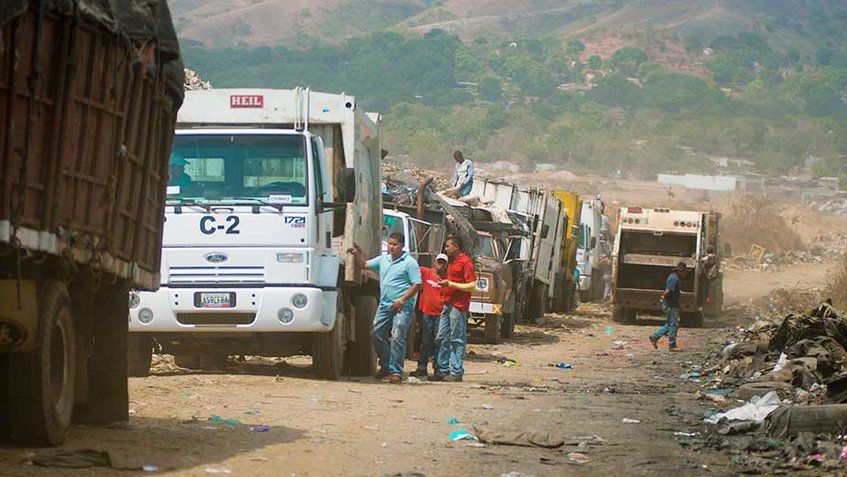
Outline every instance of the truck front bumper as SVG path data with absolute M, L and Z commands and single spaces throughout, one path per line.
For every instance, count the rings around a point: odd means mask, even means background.
M 157 292 L 138 292 L 136 297 L 131 297 L 131 307 L 129 315 L 129 332 L 246 332 L 322 332 L 331 330 L 335 320 L 337 291 L 310 287 L 202 288 L 177 288 L 161 287 Z M 226 307 L 211 308 L 201 306 L 198 299 L 200 293 L 229 293 L 233 297 Z M 307 299 L 304 306 L 294 306 L 296 300 L 301 305 L 303 296 Z
M 486 303 L 471 301 L 469 309 L 469 313 L 472 315 L 486 315 L 490 314 L 497 315 L 502 315 L 502 305 L 494 303 Z

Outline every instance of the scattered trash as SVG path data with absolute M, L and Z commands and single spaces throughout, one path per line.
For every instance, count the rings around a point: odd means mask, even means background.
M 553 366 L 559 369 L 573 369 L 573 365 L 568 363 L 562 362 L 561 362 L 551 366 Z
M 828 405 L 821 405 L 786 407 L 780 407 L 765 419 L 765 428 L 771 436 L 780 438 L 797 435 L 806 432 L 817 434 L 822 433 L 837 433 L 843 431 L 845 422 L 847 422 L 847 406 L 840 404 L 832 404 Z
M 747 421 L 762 422 L 768 415 L 779 407 L 781 403 L 776 391 L 772 391 L 762 397 L 754 397 L 747 403 L 737 408 L 721 413 L 716 414 L 704 420 L 708 424 L 716 424 L 722 419 L 726 419 L 732 421 Z
M 208 474 L 232 474 L 231 468 L 223 466 L 207 466 L 204 471 Z
M 674 432 L 674 436 L 685 437 L 695 437 L 701 434 L 698 432 L 688 432 L 676 431 L 678 432 Z
M 236 419 L 224 419 L 216 415 L 213 415 L 207 420 L 212 423 L 221 425 L 234 426 L 241 425 L 240 421 Z
M 421 380 L 414 376 L 409 376 L 406 380 L 407 383 L 410 384 L 420 384 L 424 382 L 424 381 Z
M 457 418 L 453 417 L 452 417 L 447 420 L 448 425 L 449 424 L 459 424 L 460 422 Z
M 611 326 L 607 326 L 605 329 L 605 333 L 606 335 L 610 335 L 614 334 L 615 330 L 615 327 Z
M 261 411 L 257 410 L 248 410 L 243 412 L 245 413 L 243 414 L 250 415 L 254 415 L 254 416 L 262 414 L 261 413 Z
M 478 438 L 474 435 L 465 430 L 459 430 L 452 432 L 449 436 L 452 441 L 457 441 L 469 439 L 470 440 L 478 440 Z
M 551 449 L 566 446 L 579 446 L 591 444 L 601 444 L 607 441 L 598 436 L 584 436 L 574 437 L 557 435 L 545 430 L 502 428 L 495 428 L 485 425 L 478 425 L 473 427 L 479 441 L 487 444 L 546 448 Z
M 248 432 L 257 432 L 262 433 L 270 431 L 270 427 L 266 425 L 260 425 L 258 426 L 250 427 Z
M 585 454 L 579 453 L 574 453 L 569 453 L 568 456 L 569 460 L 580 465 L 586 464 L 586 463 L 590 462 L 590 460 Z
M 847 446 L 845 446 L 841 451 L 839 456 L 839 460 L 843 461 L 847 461 Z
M 612 349 L 615 350 L 621 350 L 625 349 L 625 348 L 628 343 L 627 341 L 615 341 L 614 340 Z
M 465 443 L 466 447 L 480 448 L 484 448 L 487 446 L 484 444 L 479 442 L 473 441 L 469 441 Z
M 546 457 L 540 457 L 539 462 L 540 463 L 546 465 L 554 465 L 552 466 L 558 465 L 558 462 L 554 459 Z
M 717 432 L 721 435 L 733 435 L 742 434 L 757 430 L 762 425 L 758 422 L 752 421 L 733 421 L 723 420 L 717 424 Z
M 512 359 L 503 357 L 497 360 L 498 363 L 504 366 L 510 367 L 519 366 L 521 365 L 516 361 Z
M 376 425 L 372 426 L 362 426 L 363 429 L 373 431 L 378 431 L 380 430 L 380 426 Z
M 680 375 L 679 376 L 680 379 L 699 379 L 701 376 L 700 372 L 694 371 L 690 372 L 687 372 Z
M 520 472 L 514 471 L 512 471 L 507 473 L 503 473 L 498 477 L 535 477 L 534 475 L 530 474 L 525 474 Z
M 149 464 L 145 464 L 141 467 L 143 472 L 154 473 L 159 471 L 159 467 L 155 465 Z
M 481 407 L 486 410 L 490 410 L 494 409 L 494 406 L 490 404 L 482 404 Z
M 38 456 L 31 459 L 34 465 L 47 467 L 74 468 L 109 467 L 113 466 L 109 452 L 90 449 L 81 449 L 72 451 L 64 452 L 42 456 Z
M 623 418 L 622 422 L 625 424 L 637 424 L 641 422 L 640 420 L 633 419 L 627 418 Z

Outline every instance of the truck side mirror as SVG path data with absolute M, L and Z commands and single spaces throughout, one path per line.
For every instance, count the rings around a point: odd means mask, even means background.
M 544 224 L 542 227 L 541 232 L 541 237 L 542 239 L 546 239 L 548 237 L 549 233 L 550 227 L 548 224 Z
M 356 190 L 356 176 L 354 168 L 344 168 L 339 171 L 339 189 L 341 192 L 341 198 L 343 203 L 351 203 L 355 200 Z

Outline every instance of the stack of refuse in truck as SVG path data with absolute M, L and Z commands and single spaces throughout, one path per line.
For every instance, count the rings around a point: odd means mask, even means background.
M 186 91 L 193 90 L 206 90 L 213 89 L 209 81 L 205 81 L 201 78 L 199 74 L 192 70 L 185 68 L 185 79 L 184 86 Z

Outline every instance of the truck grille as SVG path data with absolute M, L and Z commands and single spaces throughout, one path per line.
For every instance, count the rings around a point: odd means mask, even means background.
M 169 270 L 169 284 L 176 284 L 187 283 L 208 284 L 251 283 L 261 283 L 265 281 L 265 269 L 261 266 L 248 267 L 228 266 L 210 266 L 206 267 L 171 267 Z
M 177 321 L 182 324 L 187 325 L 226 326 L 245 325 L 253 323 L 256 317 L 256 313 L 177 313 Z

